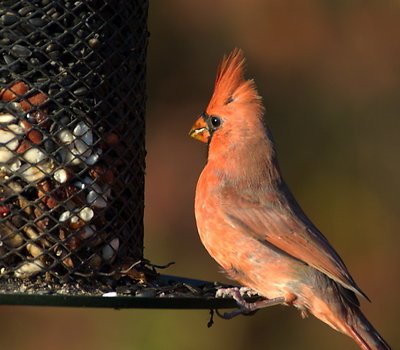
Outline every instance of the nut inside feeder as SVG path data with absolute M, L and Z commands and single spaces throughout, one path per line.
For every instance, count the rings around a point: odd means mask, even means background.
M 104 0 L 88 1 L 43 1 L 5 1 L 0 7 L 0 160 L 0 278 L 12 278 L 23 279 L 40 275 L 49 280 L 65 280 L 74 275 L 88 277 L 121 271 L 142 258 L 143 234 L 144 133 L 144 105 L 145 101 L 144 80 L 147 37 L 146 23 L 147 1 L 118 1 L 118 6 L 113 2 Z

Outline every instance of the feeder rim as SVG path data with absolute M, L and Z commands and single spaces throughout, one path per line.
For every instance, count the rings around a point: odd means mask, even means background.
M 201 297 L 197 296 L 189 297 L 152 297 L 130 296 L 109 296 L 108 292 L 105 296 L 97 295 L 90 296 L 84 295 L 51 294 L 3 293 L 0 293 L 0 305 L 43 306 L 68 307 L 103 308 L 126 309 L 131 309 L 135 308 L 142 309 L 213 309 L 234 308 L 238 307 L 236 301 L 230 298 Z M 211 282 L 195 279 L 166 275 L 160 275 L 159 277 L 165 280 L 171 280 L 183 282 L 192 286 L 197 286 L 205 284 L 210 284 Z

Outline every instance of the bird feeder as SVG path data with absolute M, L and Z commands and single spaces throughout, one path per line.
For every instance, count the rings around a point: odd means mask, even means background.
M 89 0 L 85 1 L 5 0 L 0 5 L 0 292 L 0 304 L 57 305 L 127 307 L 179 307 L 202 308 L 235 306 L 231 300 L 215 300 L 210 304 L 215 287 L 206 282 L 160 276 L 143 260 L 143 226 L 145 147 L 144 142 L 145 120 L 145 83 L 146 53 L 148 33 L 146 25 L 148 4 L 146 0 Z M 103 295 L 116 297 L 103 299 Z
M 1 241 L 0 254 L 1 276 L 24 278 L 40 275 L 63 281 L 74 273 L 89 274 L 109 272 L 116 266 L 142 258 L 143 234 L 144 127 L 145 93 L 144 82 L 147 35 L 146 26 L 146 8 L 144 2 L 118 1 L 43 1 L 5 1 L 0 9 L 1 41 L 0 58 L 3 62 L 0 77 L 0 206 L 1 218 L 0 233 Z

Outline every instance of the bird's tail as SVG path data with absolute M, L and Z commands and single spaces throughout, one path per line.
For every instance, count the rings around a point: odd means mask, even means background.
M 344 328 L 346 334 L 353 338 L 358 345 L 364 350 L 389 350 L 391 349 L 389 345 L 372 325 L 357 306 L 353 306 L 351 312 L 348 313 L 347 318 L 343 323 L 342 327 Z
M 329 325 L 333 328 L 353 338 L 362 350 L 392 350 L 389 345 L 372 325 L 360 310 L 358 301 L 354 293 L 333 282 L 332 288 L 327 290 L 325 295 L 313 295 L 316 297 L 311 304 L 310 310 L 315 316 Z M 332 292 L 333 289 L 337 291 Z M 327 292 L 328 290 L 332 293 Z

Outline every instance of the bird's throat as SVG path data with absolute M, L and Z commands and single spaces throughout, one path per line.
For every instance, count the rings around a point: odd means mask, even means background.
M 273 153 L 268 149 L 259 144 L 258 149 L 251 151 L 247 150 L 245 146 L 226 148 L 217 153 L 215 149 L 210 148 L 214 145 L 210 145 L 207 167 L 213 171 L 220 181 L 225 183 L 230 182 L 234 187 L 235 185 L 248 187 L 271 186 L 281 181 L 281 177 L 278 166 Z

